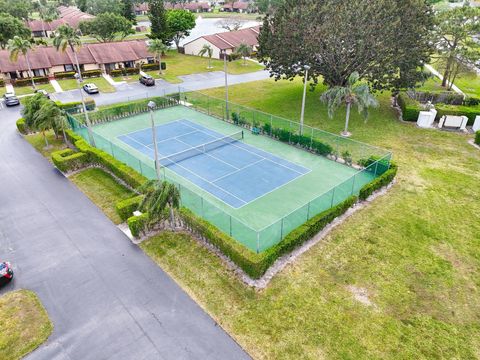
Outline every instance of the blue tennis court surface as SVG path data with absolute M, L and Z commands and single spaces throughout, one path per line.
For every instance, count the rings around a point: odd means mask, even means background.
M 157 147 L 161 165 L 168 168 L 231 206 L 235 208 L 239 208 L 309 172 L 310 170 L 250 145 L 243 143 L 241 133 L 233 134 L 229 137 L 188 120 L 183 119 L 156 126 L 156 133 Z M 151 129 L 147 128 L 117 137 L 122 142 L 154 159 L 154 149 Z

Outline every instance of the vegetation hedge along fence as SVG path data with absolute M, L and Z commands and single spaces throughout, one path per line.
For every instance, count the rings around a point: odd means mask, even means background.
M 418 101 L 411 99 L 406 93 L 402 92 L 397 96 L 397 101 L 402 111 L 402 116 L 404 121 L 417 121 L 420 111 L 422 111 L 421 105 Z
M 12 80 L 12 84 L 15 86 L 19 86 L 19 87 L 23 86 L 27 86 L 31 85 L 31 80 L 30 78 L 27 78 L 23 79 L 18 79 Z M 49 82 L 49 78 L 45 76 L 46 77 L 34 77 L 33 79 L 36 84 L 44 84 Z
M 480 130 L 476 132 L 475 135 L 475 144 L 480 145 Z
M 148 213 L 144 213 L 138 216 L 133 216 L 129 218 L 128 217 L 127 223 L 129 228 L 131 232 L 134 237 L 138 238 L 145 229 L 146 229 L 149 218 L 149 217 Z
M 21 118 L 17 120 L 16 123 L 17 128 L 20 133 L 25 135 L 29 133 L 29 130 L 25 122 L 25 119 L 23 118 Z
M 82 101 L 77 101 L 65 103 L 63 103 L 59 101 L 55 101 L 56 105 L 66 112 L 71 114 L 74 113 L 79 113 L 83 112 L 83 106 L 81 102 Z M 91 97 L 87 97 L 85 100 L 85 105 L 88 111 L 91 111 L 95 109 L 96 105 L 95 101 Z
M 376 191 L 391 183 L 395 177 L 398 169 L 396 164 L 390 161 L 389 169 L 384 172 L 378 177 L 369 183 L 365 185 L 360 189 L 359 194 L 359 200 L 365 200 Z
M 140 174 L 135 170 L 119 161 L 109 154 L 101 150 L 91 146 L 82 138 L 71 130 L 67 130 L 66 133 L 67 137 L 75 146 L 79 151 L 87 154 L 89 162 L 102 166 L 112 172 L 116 176 L 122 180 L 132 188 L 137 188 L 147 181 L 147 178 Z
M 84 167 L 88 164 L 88 154 L 81 152 L 77 152 L 71 149 L 65 149 L 52 153 L 52 160 L 54 164 L 60 171 L 65 172 L 77 170 Z
M 460 106 L 441 104 L 437 104 L 435 107 L 437 111 L 436 119 L 439 120 L 442 116 L 446 115 L 465 116 L 468 118 L 467 125 L 473 125 L 476 116 L 480 114 L 480 106 L 472 106 L 458 105 Z
M 139 195 L 134 197 L 117 202 L 116 206 L 115 207 L 117 213 L 121 219 L 123 221 L 129 220 L 127 219 L 131 217 L 132 217 L 134 211 L 138 210 L 139 207 L 144 197 L 143 195 Z
M 154 63 L 150 64 L 146 64 L 142 65 L 141 70 L 144 71 L 154 70 L 158 70 L 160 69 L 160 65 L 157 63 Z M 165 62 L 162 62 L 161 64 L 161 68 L 162 70 L 166 70 L 167 66 Z

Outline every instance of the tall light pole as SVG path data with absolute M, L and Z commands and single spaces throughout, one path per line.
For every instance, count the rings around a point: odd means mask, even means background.
M 303 135 L 304 117 L 305 110 L 306 94 L 307 85 L 308 75 L 308 71 L 309 71 L 311 67 L 307 65 L 304 65 L 305 74 L 304 83 L 303 95 L 302 102 L 301 114 L 300 123 L 300 135 Z
M 83 81 L 82 77 L 79 71 L 74 76 L 77 81 L 77 87 L 80 92 L 83 109 L 85 116 L 85 121 L 87 125 L 87 130 L 90 144 L 95 147 L 96 146 L 91 125 L 91 124 L 85 102 L 84 97 L 83 91 L 81 87 L 81 84 Z
M 227 55 L 226 50 L 221 50 L 222 55 L 223 54 L 224 59 L 224 63 L 225 83 L 225 89 L 226 109 L 226 119 L 228 122 L 229 118 L 229 99 L 228 82 L 227 63 Z
M 154 148 L 155 163 L 155 167 L 157 178 L 160 182 L 161 177 L 160 176 L 160 169 L 159 164 L 156 134 L 156 130 L 154 120 L 154 110 L 156 106 L 155 102 L 151 101 L 149 101 L 147 105 L 150 111 L 152 133 Z

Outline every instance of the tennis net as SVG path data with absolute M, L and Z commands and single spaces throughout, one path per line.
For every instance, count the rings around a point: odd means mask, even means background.
M 214 140 L 210 142 L 199 145 L 161 158 L 159 158 L 159 165 L 166 167 L 175 164 L 193 157 L 204 154 L 224 146 L 243 140 L 244 136 L 243 131 L 239 131 L 230 135 L 220 138 Z

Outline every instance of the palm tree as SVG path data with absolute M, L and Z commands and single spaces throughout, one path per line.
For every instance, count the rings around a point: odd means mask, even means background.
M 209 60 L 208 61 L 208 67 L 206 68 L 210 69 L 212 68 L 211 64 L 211 60 L 213 55 L 213 48 L 208 44 L 204 44 L 198 55 L 202 57 L 205 55 L 207 55 Z
M 237 47 L 236 52 L 238 54 L 243 57 L 244 62 L 243 64 L 245 67 L 246 63 L 246 58 L 251 55 L 251 54 L 253 50 L 251 46 L 243 42 Z
M 51 101 L 47 101 L 38 110 L 33 117 L 33 128 L 41 132 L 44 138 L 46 146 L 47 148 L 49 145 L 48 140 L 45 132 L 53 128 L 58 120 L 57 117 L 60 116 L 58 111 L 61 110 Z
M 65 24 L 58 27 L 55 36 L 53 40 L 53 44 L 57 50 L 64 52 L 69 48 L 72 52 L 74 56 L 76 69 L 78 76 L 78 82 L 82 83 L 83 81 L 77 54 L 77 49 L 81 47 L 82 43 L 80 37 L 75 29 L 68 25 Z M 83 92 L 79 86 L 79 90 L 81 95 L 83 110 L 87 127 L 90 143 L 93 146 L 95 146 L 95 142 L 92 129 L 84 99 Z
M 149 214 L 149 221 L 150 225 L 166 217 L 168 212 L 170 217 L 170 226 L 174 229 L 174 210 L 179 208 L 180 202 L 180 193 L 177 187 L 174 185 L 165 181 L 153 180 L 148 181 L 137 190 L 145 194 L 145 196 L 139 207 Z
M 24 56 L 27 64 L 29 75 L 30 76 L 33 88 L 36 89 L 36 87 L 33 76 L 29 59 L 28 52 L 32 50 L 34 46 L 29 40 L 23 39 L 18 36 L 14 36 L 14 38 L 9 40 L 7 47 L 10 52 L 10 61 L 16 62 L 20 53 Z
M 161 60 L 162 54 L 169 48 L 164 44 L 163 44 L 162 40 L 158 39 L 152 39 L 149 44 L 148 47 L 149 52 L 155 54 L 155 59 L 158 61 L 159 65 L 159 74 L 162 74 L 161 64 Z
M 327 104 L 329 117 L 332 118 L 336 109 L 342 104 L 346 103 L 346 117 L 345 128 L 341 135 L 345 136 L 349 136 L 348 128 L 351 106 L 356 104 L 359 112 L 364 116 L 365 120 L 368 118 L 368 107 L 378 107 L 378 102 L 375 97 L 371 94 L 368 84 L 359 82 L 360 77 L 358 72 L 353 72 L 349 77 L 345 86 L 336 86 L 329 89 L 320 97 L 321 101 Z

